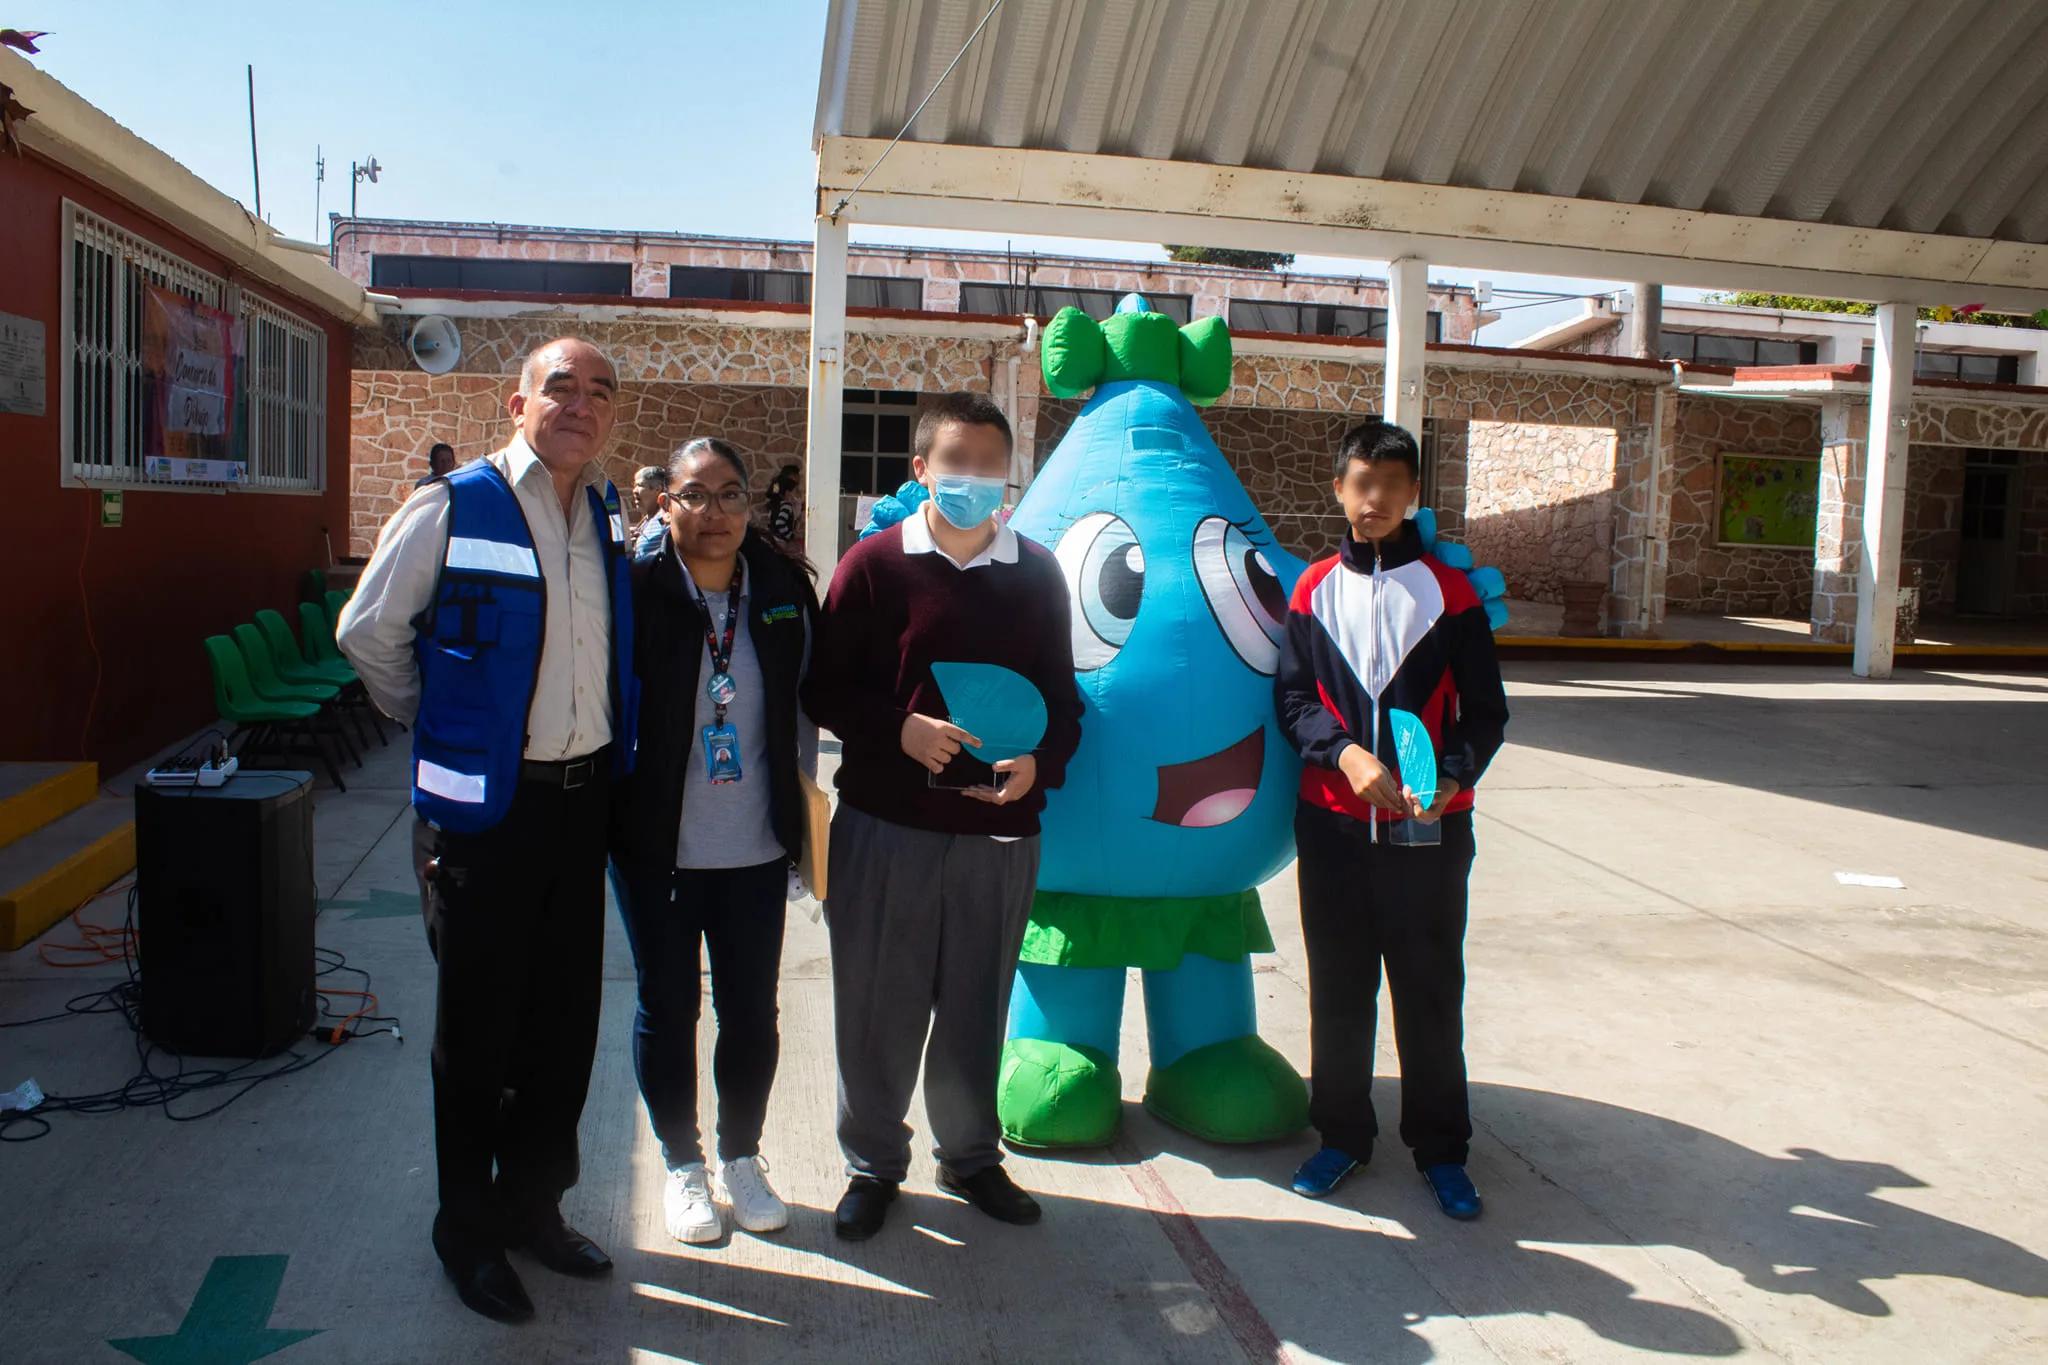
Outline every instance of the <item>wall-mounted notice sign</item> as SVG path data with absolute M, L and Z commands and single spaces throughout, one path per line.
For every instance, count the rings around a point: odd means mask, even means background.
M 0 312 L 0 412 L 39 417 L 46 413 L 47 372 L 45 350 L 45 326 L 41 321 Z

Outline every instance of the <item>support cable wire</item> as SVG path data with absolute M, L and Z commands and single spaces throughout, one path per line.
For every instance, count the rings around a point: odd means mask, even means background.
M 906 120 L 901 128 L 853 188 L 846 193 L 833 208 L 829 217 L 835 223 L 852 198 L 857 195 L 891 152 L 902 140 L 1000 8 L 1004 0 L 994 0 L 988 11 L 970 34 L 960 50 L 941 74 L 931 89 Z

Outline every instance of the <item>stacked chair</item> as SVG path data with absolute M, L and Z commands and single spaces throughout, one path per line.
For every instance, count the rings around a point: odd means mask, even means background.
M 287 755 L 298 749 L 311 748 L 338 790 L 347 790 L 336 757 L 346 757 L 362 767 L 360 747 L 368 744 L 364 718 L 380 743 L 388 743 L 377 712 L 355 671 L 335 645 L 334 626 L 348 594 L 326 590 L 319 599 L 299 603 L 300 635 L 295 639 L 284 615 L 272 609 L 259 611 L 254 622 L 237 625 L 229 634 L 208 637 L 204 643 L 214 681 L 216 705 L 222 720 L 238 728 L 239 755 L 246 764 L 265 754 Z

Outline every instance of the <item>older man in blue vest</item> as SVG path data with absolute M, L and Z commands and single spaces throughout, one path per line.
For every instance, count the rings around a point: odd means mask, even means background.
M 517 430 L 507 447 L 422 486 L 392 518 L 338 626 L 338 640 L 381 709 L 412 726 L 416 857 L 425 877 L 427 930 L 439 974 L 432 1070 L 440 1201 L 432 1242 L 465 1305 L 496 1320 L 523 1321 L 534 1309 L 505 1253 L 517 1247 L 558 1273 L 590 1276 L 612 1268 L 603 1250 L 564 1223 L 558 1202 L 578 1176 L 577 1130 L 598 1034 L 609 785 L 631 765 L 635 708 L 625 526 L 618 495 L 596 462 L 613 426 L 617 384 L 612 366 L 593 345 L 562 338 L 528 355 L 508 409 Z

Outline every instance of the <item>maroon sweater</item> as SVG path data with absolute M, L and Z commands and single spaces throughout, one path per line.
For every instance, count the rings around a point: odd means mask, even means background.
M 1080 738 L 1081 700 L 1074 680 L 1067 585 L 1057 562 L 1045 548 L 1020 537 L 1018 560 L 960 570 L 938 553 L 906 554 L 899 525 L 859 541 L 838 565 L 820 617 L 801 701 L 810 717 L 841 738 L 842 752 L 836 782 L 842 801 L 880 820 L 942 833 L 1020 836 L 1037 834 L 1046 791 L 1059 786 Z M 1049 723 L 1036 756 L 1037 784 L 1025 798 L 1001 807 L 930 785 L 930 773 L 901 750 L 902 723 L 912 712 L 943 718 L 947 712 L 930 665 L 942 661 L 989 663 L 1009 668 L 1033 682 L 1045 700 Z

